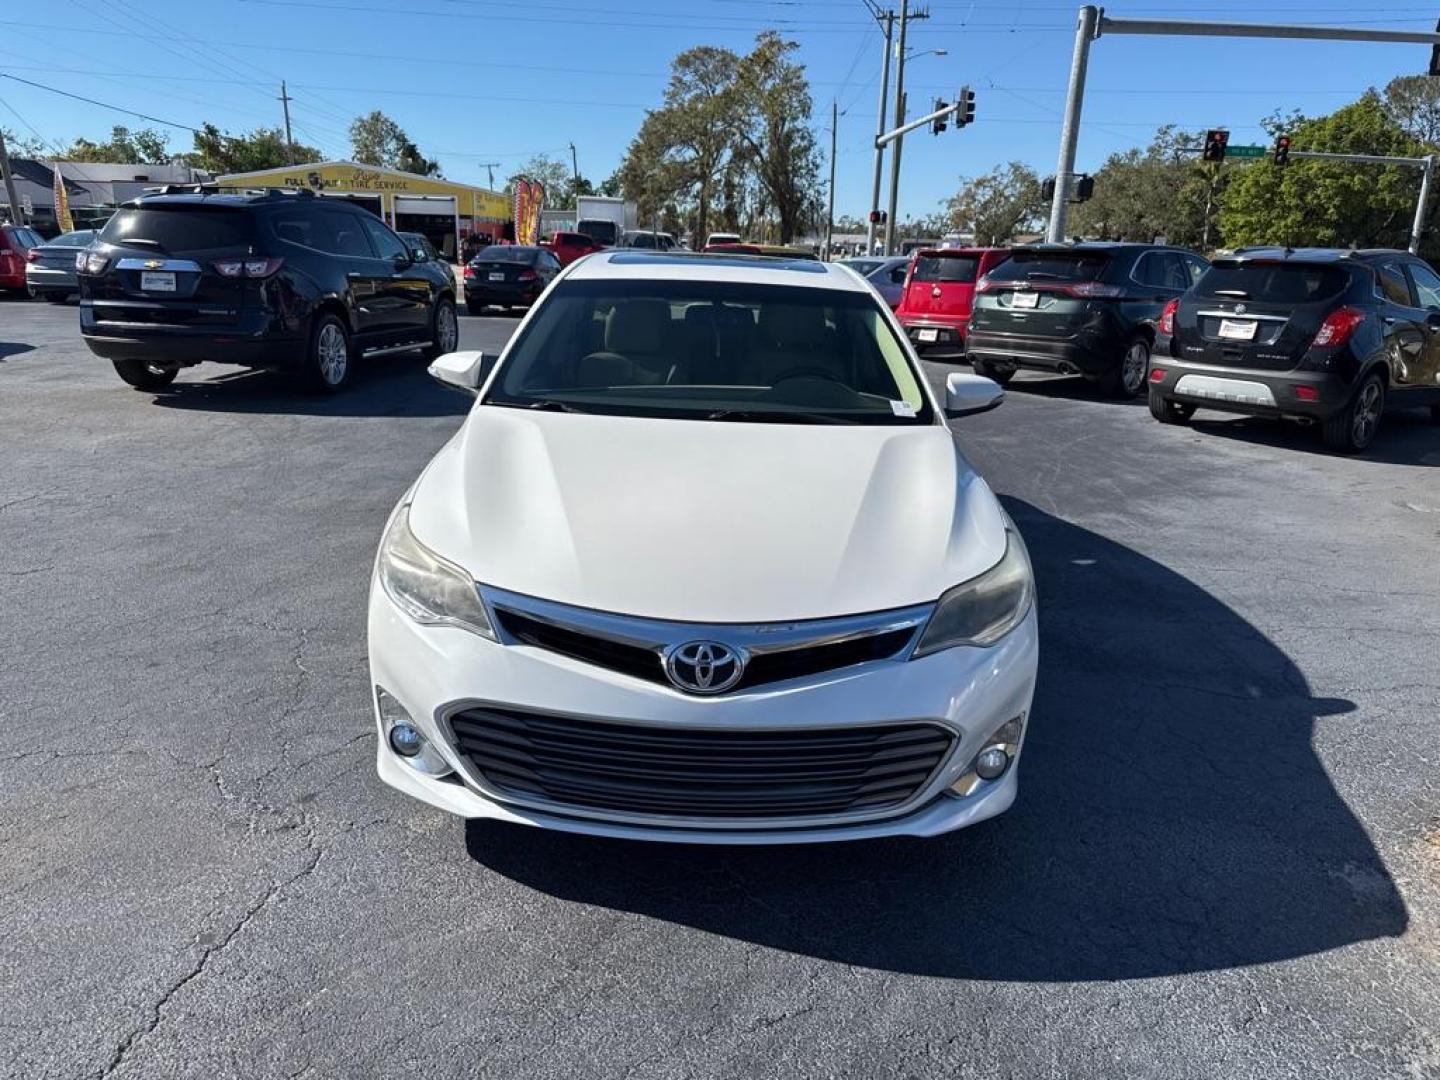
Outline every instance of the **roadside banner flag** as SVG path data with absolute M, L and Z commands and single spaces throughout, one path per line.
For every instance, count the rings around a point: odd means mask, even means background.
M 516 244 L 533 245 L 538 241 L 540 213 L 544 203 L 544 186 L 540 182 L 527 178 L 521 178 L 516 181 L 513 207 Z
M 53 184 L 54 208 L 57 224 L 62 233 L 74 232 L 74 225 L 68 202 L 68 195 L 58 163 L 54 167 Z

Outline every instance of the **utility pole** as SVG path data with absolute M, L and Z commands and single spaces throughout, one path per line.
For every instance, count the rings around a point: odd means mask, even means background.
M 834 215 L 838 114 L 838 102 L 832 99 L 832 112 L 830 162 L 830 172 L 829 176 L 827 220 L 824 248 L 824 256 L 827 260 L 832 257 Z
M 579 194 L 578 187 L 579 176 L 578 169 L 578 159 L 576 147 L 572 140 L 568 145 L 572 155 L 572 184 L 573 194 L 578 198 Z
M 867 229 L 866 255 L 874 254 L 877 228 L 876 217 L 879 211 L 883 167 L 884 147 L 878 143 L 879 138 L 886 130 L 886 120 L 888 105 L 890 61 L 892 48 L 893 29 L 895 14 L 893 10 L 883 12 L 884 36 L 884 49 L 880 84 L 877 128 L 877 143 L 874 155 L 872 197 Z M 877 10 L 876 18 L 881 20 L 881 15 Z
M 0 130 L 0 176 L 3 180 L 8 200 L 10 219 L 13 224 L 20 225 L 25 224 L 23 212 L 11 172 L 8 151 L 4 139 L 3 130 Z
M 903 127 L 905 122 L 906 100 L 904 90 L 904 73 L 906 57 L 907 26 L 910 19 L 923 19 L 929 17 L 928 11 L 918 11 L 912 15 L 908 10 L 909 0 L 902 0 L 899 37 L 896 53 L 895 120 L 897 127 Z M 890 186 L 885 234 L 885 255 L 893 254 L 894 223 L 897 211 L 902 145 L 903 136 L 896 139 L 892 150 Z
M 279 99 L 281 101 L 284 115 L 285 133 L 287 152 L 290 164 L 295 164 L 295 155 L 292 135 L 289 105 L 291 99 L 287 92 L 286 82 L 282 80 L 282 92 Z
M 487 183 L 488 190 L 494 191 L 494 177 L 493 172 L 494 168 L 499 167 L 500 163 L 479 163 L 479 167 L 487 168 L 487 174 L 488 178 Z

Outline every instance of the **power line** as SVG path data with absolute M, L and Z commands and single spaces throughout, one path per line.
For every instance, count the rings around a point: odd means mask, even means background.
M 14 75 L 0 70 L 0 78 L 5 78 L 26 85 L 116 112 L 137 117 L 163 126 L 185 130 L 200 135 L 201 130 L 190 125 L 163 119 L 152 115 L 60 89 Z

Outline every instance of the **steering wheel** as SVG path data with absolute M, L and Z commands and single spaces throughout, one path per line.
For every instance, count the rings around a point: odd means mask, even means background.
M 799 378 L 817 378 L 842 385 L 848 385 L 838 375 L 826 368 L 818 366 L 800 366 L 784 370 L 775 376 L 771 381 L 772 387 L 789 380 Z

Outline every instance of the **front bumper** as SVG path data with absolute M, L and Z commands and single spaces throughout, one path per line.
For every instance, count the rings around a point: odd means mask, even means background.
M 1270 372 L 1185 363 L 1157 355 L 1152 361 L 1150 391 L 1168 400 L 1203 408 L 1247 415 L 1274 417 L 1300 417 L 1315 420 L 1324 420 L 1343 408 L 1349 401 L 1353 389 L 1349 382 L 1333 372 L 1311 371 Z M 1301 398 L 1301 387 L 1314 397 Z
M 702 843 L 777 843 L 820 842 L 899 835 L 932 836 L 982 821 L 1006 810 L 1016 795 L 1018 757 L 997 781 L 982 782 L 963 798 L 945 792 L 966 773 L 980 747 L 1003 723 L 1030 711 L 1039 654 L 1035 611 L 1003 641 L 990 649 L 958 648 L 911 661 L 878 661 L 711 698 L 696 697 L 527 645 L 498 645 L 460 628 L 419 626 L 403 615 L 379 586 L 371 590 L 368 625 L 370 676 L 405 708 L 416 725 L 457 771 L 445 780 L 423 776 L 391 751 L 377 710 L 377 773 L 384 782 L 435 807 L 469 818 L 487 818 L 593 835 Z M 759 826 L 638 814 L 589 811 L 528 799 L 522 804 L 489 790 L 447 739 L 445 719 L 458 708 L 479 703 L 642 725 L 664 725 L 700 730 L 793 730 L 921 721 L 941 725 L 954 734 L 954 745 L 929 779 L 902 805 L 868 814 L 793 819 Z

